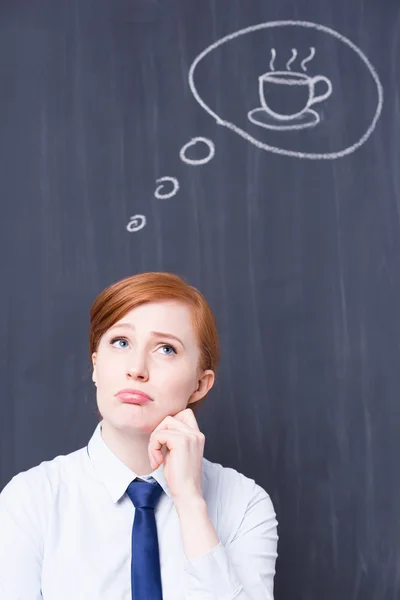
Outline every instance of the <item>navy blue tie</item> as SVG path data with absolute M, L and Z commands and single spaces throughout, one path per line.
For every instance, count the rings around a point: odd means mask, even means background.
M 163 491 L 161 487 L 157 482 L 153 483 L 144 481 L 136 478 L 127 488 L 127 493 L 135 507 L 135 514 L 132 532 L 132 548 L 131 571 L 132 600 L 163 600 L 157 530 L 155 516 L 155 508 Z

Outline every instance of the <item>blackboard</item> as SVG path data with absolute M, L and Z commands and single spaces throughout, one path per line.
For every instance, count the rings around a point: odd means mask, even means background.
M 275 589 L 277 600 L 391 600 L 399 597 L 400 481 L 398 458 L 400 451 L 400 294 L 399 45 L 400 7 L 397 2 L 369 0 L 200 0 L 11 0 L 0 3 L 0 165 L 1 224 L 0 365 L 2 388 L 0 407 L 0 487 L 19 471 L 86 445 L 97 419 L 88 352 L 88 322 L 91 302 L 104 287 L 132 273 L 156 270 L 176 272 L 203 291 L 215 313 L 221 337 L 222 359 L 217 385 L 197 416 L 206 437 L 205 457 L 251 476 L 270 493 L 278 516 L 280 541 Z

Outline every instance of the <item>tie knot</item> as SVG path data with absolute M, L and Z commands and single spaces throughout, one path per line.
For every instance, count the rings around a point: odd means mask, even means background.
M 136 479 L 130 483 L 127 489 L 127 494 L 136 508 L 148 508 L 155 509 L 163 490 L 157 482 L 148 482 L 140 479 Z

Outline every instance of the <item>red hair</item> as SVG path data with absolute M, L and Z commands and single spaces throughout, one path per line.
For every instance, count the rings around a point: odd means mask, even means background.
M 177 300 L 187 304 L 192 309 L 192 321 L 200 349 L 200 361 L 199 365 L 202 370 L 210 369 L 216 372 L 219 360 L 220 352 L 219 340 L 214 316 L 204 296 L 194 287 L 189 285 L 180 277 L 174 274 L 161 272 L 147 272 L 127 277 L 109 286 L 100 293 L 92 304 L 90 311 L 90 322 L 89 343 L 90 359 L 97 350 L 100 340 L 107 330 L 134 308 L 146 303 L 167 300 Z M 194 411 L 205 399 L 205 397 L 189 406 Z

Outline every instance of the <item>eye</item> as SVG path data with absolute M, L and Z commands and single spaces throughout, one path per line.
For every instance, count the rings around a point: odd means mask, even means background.
M 166 355 L 167 356 L 175 354 L 177 354 L 175 347 L 170 344 L 164 344 L 159 348 L 163 351 L 163 350 L 167 350 L 167 352 L 162 352 L 162 354 Z
M 125 342 L 127 345 L 128 341 L 126 338 L 122 337 L 114 337 L 110 342 L 111 345 L 113 346 L 115 342 Z M 122 348 L 126 348 L 128 346 L 125 346 Z M 121 348 L 121 346 L 118 347 Z

